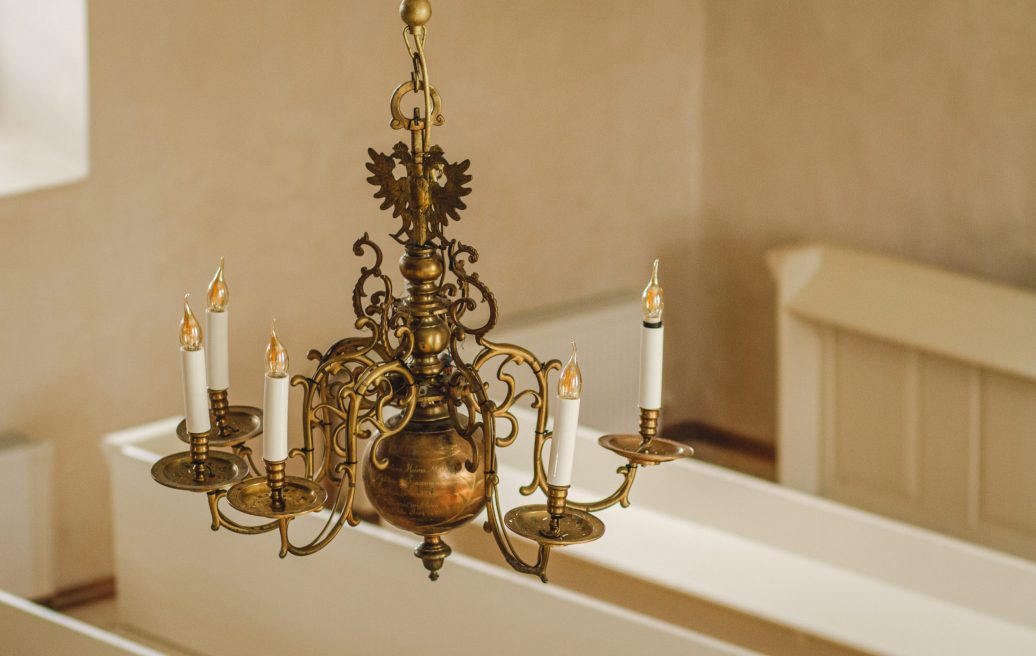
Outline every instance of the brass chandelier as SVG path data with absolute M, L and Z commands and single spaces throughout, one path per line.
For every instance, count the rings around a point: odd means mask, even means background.
M 563 370 L 559 360 L 541 361 L 524 347 L 490 341 L 487 336 L 498 320 L 494 294 L 469 266 L 479 258 L 475 249 L 445 236 L 445 229 L 466 207 L 469 161 L 450 162 L 430 137 L 431 127 L 444 125 L 440 95 L 430 82 L 424 47 L 431 10 L 428 0 L 402 0 L 403 37 L 414 68 L 409 80 L 396 88 L 390 100 L 391 128 L 409 131 L 411 144 L 397 143 L 388 155 L 369 149 L 369 182 L 378 188 L 374 195 L 402 224 L 392 236 L 404 249 L 398 268 L 406 282 L 402 297 L 395 296 L 392 281 L 382 270 L 383 251 L 365 234 L 352 246 L 356 256 L 373 255 L 374 263 L 362 267 L 351 297 L 360 335 L 341 339 L 322 352 L 312 349 L 307 357 L 317 362 L 313 374 L 287 377 L 288 355 L 272 330 L 268 350 L 264 409 L 229 405 L 225 352 L 216 346 L 226 338 L 228 296 L 222 264 L 210 286 L 206 319 L 210 350 L 203 355 L 201 328 L 186 302 L 181 337 L 186 414 L 176 431 L 190 449 L 160 459 L 152 469 L 152 477 L 163 486 L 206 494 L 213 528 L 249 535 L 279 531 L 281 557 L 311 555 L 326 546 L 346 524 L 359 524 L 352 507 L 361 475 L 370 502 L 384 521 L 424 538 L 415 551 L 434 582 L 450 550 L 442 536 L 486 512 L 485 530 L 492 534 L 506 562 L 517 571 L 547 579 L 546 568 L 552 547 L 583 543 L 602 537 L 604 525 L 593 513 L 618 504 L 626 508 L 638 468 L 692 455 L 689 447 L 657 437 L 661 392 L 661 293 L 656 265 L 644 298 L 643 358 L 656 358 L 646 384 L 643 362 L 639 435 L 606 435 L 599 444 L 626 459 L 617 490 L 600 500 L 584 503 L 567 498 L 582 382 L 575 354 Z M 532 480 L 519 491 L 524 495 L 544 492 L 546 504 L 520 506 L 503 514 L 498 496 L 497 449 L 511 446 L 518 439 L 519 423 L 512 410 L 517 401 L 527 402 L 536 413 L 532 451 Z M 289 527 L 295 516 L 328 508 L 327 524 L 310 542 L 298 545 L 289 540 Z M 302 390 L 302 446 L 287 450 L 287 395 L 289 384 Z M 536 559 L 530 563 L 515 552 L 510 533 L 539 544 Z M 246 526 L 227 516 L 219 504 L 224 499 L 237 510 L 264 522 Z M 256 466 L 249 441 L 263 433 L 263 467 Z M 559 370 L 553 428 L 548 376 Z M 483 370 L 493 370 L 503 398 L 492 398 Z M 469 363 L 462 355 L 461 342 L 471 338 L 480 349 Z M 412 92 L 424 102 L 405 116 L 400 103 Z M 286 475 L 287 460 L 298 459 L 302 475 Z M 534 383 L 524 388 L 515 380 L 519 370 Z M 543 450 L 551 443 L 549 465 L 544 467 Z

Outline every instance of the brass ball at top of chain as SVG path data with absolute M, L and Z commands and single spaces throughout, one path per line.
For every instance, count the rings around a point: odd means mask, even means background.
M 423 26 L 430 20 L 432 11 L 429 0 L 402 0 L 400 7 L 400 15 L 403 20 L 408 26 L 413 27 Z

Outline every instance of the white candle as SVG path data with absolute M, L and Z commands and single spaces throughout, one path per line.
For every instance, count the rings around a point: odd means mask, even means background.
M 208 307 L 206 311 L 206 332 L 208 336 L 207 361 L 207 387 L 212 390 L 225 390 L 229 388 L 229 368 L 228 335 L 229 311 L 228 307 L 229 295 L 224 276 L 224 266 L 222 257 L 219 267 L 208 288 Z
M 188 303 L 185 294 L 183 316 L 180 324 L 181 368 L 187 432 L 195 434 L 206 433 L 211 429 L 206 388 L 206 367 L 204 350 L 202 346 L 202 331 Z
M 559 376 L 558 393 L 556 398 L 557 408 L 554 419 L 554 427 L 547 471 L 547 481 L 550 486 L 566 487 L 571 484 L 582 384 L 581 372 L 578 365 L 575 344 L 573 343 L 572 355 Z
M 273 328 L 271 328 L 270 342 L 266 350 L 266 372 L 264 390 L 264 409 L 263 426 L 264 430 L 263 447 L 263 460 L 274 462 L 286 460 L 288 456 L 288 413 L 289 379 L 287 374 L 288 364 L 288 354 L 279 341 Z
M 641 334 L 641 344 L 639 406 L 644 409 L 660 409 L 662 400 L 663 337 L 664 333 L 662 320 L 663 304 L 663 290 L 658 281 L 659 260 L 655 259 L 653 266 L 652 276 L 642 296 L 643 324 Z

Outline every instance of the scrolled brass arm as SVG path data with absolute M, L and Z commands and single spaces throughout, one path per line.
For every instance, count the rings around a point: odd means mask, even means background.
M 321 550 L 334 539 L 345 525 L 357 526 L 359 521 L 353 514 L 353 504 L 355 497 L 356 482 L 355 478 L 356 462 L 351 463 L 342 463 L 338 465 L 339 473 L 344 475 L 332 506 L 328 520 L 323 528 L 309 543 L 299 546 L 291 544 L 288 533 L 288 522 L 283 520 L 277 523 L 281 536 L 281 549 L 279 554 L 282 559 L 289 554 L 297 556 L 304 556 L 313 554 Z
M 220 500 L 227 496 L 227 491 L 223 489 L 210 491 L 207 495 L 208 503 L 212 520 L 211 529 L 215 531 L 222 527 L 239 534 L 250 535 L 262 534 L 273 530 L 278 527 L 276 521 L 254 526 L 243 525 L 231 519 L 220 510 L 218 505 Z
M 538 576 L 543 582 L 547 584 L 546 570 L 551 549 L 550 545 L 539 544 L 536 561 L 532 563 L 525 562 L 517 553 L 512 544 L 502 521 L 497 493 L 499 478 L 495 473 L 487 476 L 487 499 L 486 504 L 487 520 L 484 525 L 483 529 L 493 535 L 499 550 L 509 565 L 518 572 Z
M 629 495 L 635 480 L 638 465 L 634 463 L 628 463 L 617 468 L 616 473 L 622 476 L 622 480 L 616 490 L 598 501 L 582 502 L 569 499 L 566 504 L 573 508 L 587 512 L 598 512 L 608 508 L 618 503 L 624 508 L 631 506 Z M 547 441 L 552 438 L 551 432 L 542 435 L 538 434 L 535 441 L 533 462 L 534 472 L 534 481 L 521 489 L 522 494 L 528 495 L 539 489 L 546 495 L 548 488 L 545 468 L 543 464 L 542 452 Z

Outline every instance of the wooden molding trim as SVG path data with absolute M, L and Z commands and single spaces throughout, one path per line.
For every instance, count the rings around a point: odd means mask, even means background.
M 62 611 L 97 601 L 114 597 L 116 592 L 115 577 L 107 577 L 78 585 L 61 589 L 47 597 L 33 601 L 53 610 Z

